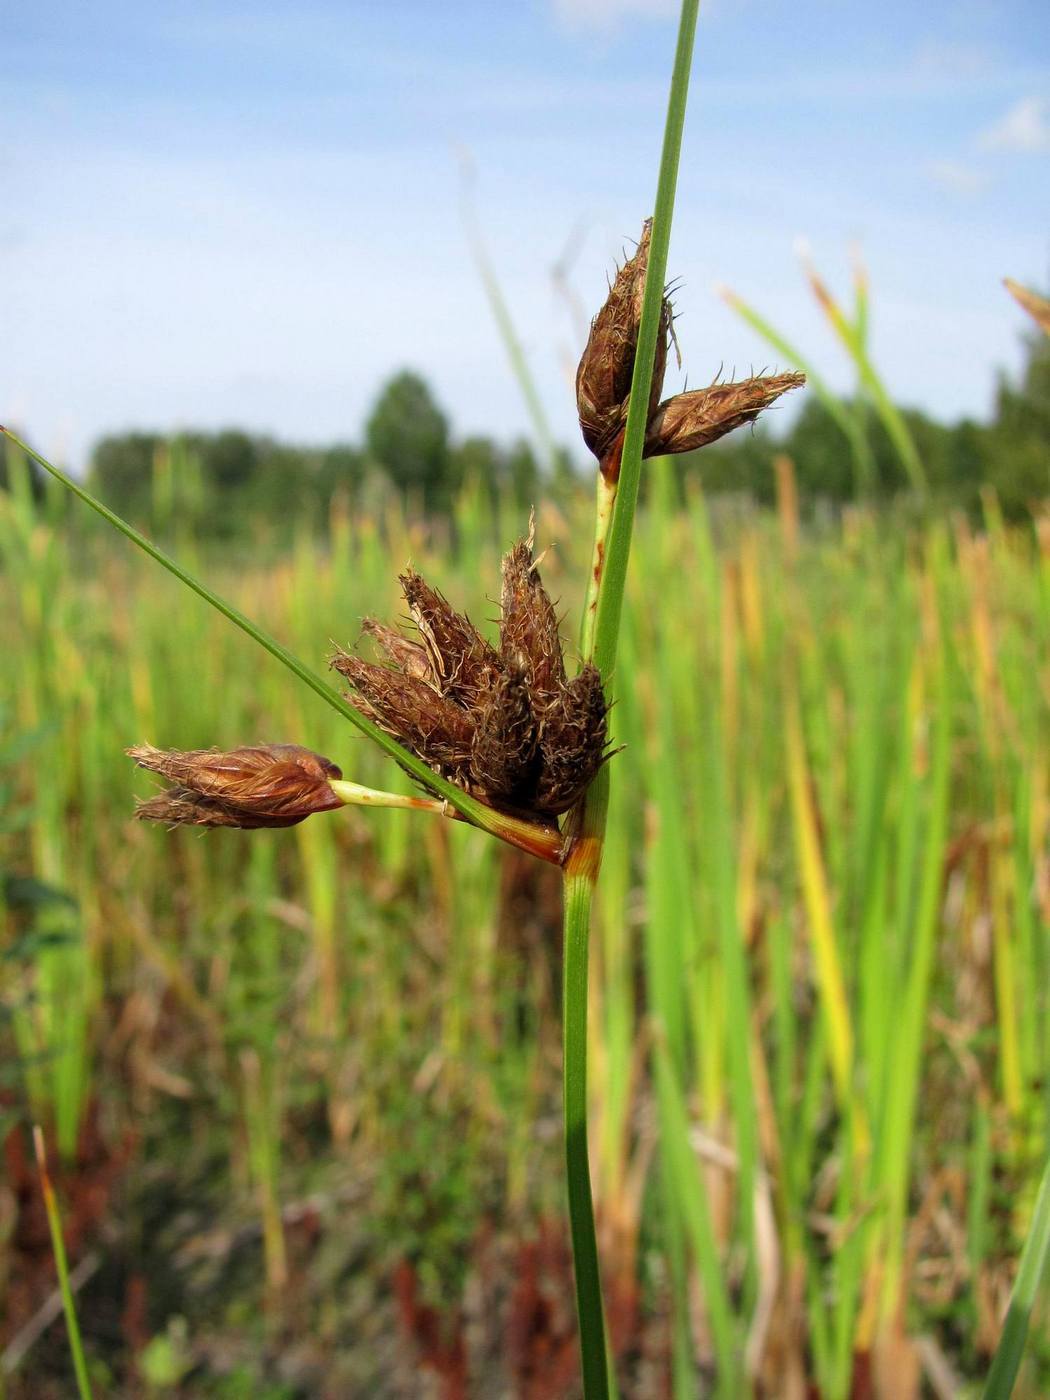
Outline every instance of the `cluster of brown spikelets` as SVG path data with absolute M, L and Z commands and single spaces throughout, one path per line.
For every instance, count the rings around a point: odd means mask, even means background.
M 494 809 L 557 831 L 556 819 L 581 798 L 607 756 L 607 704 L 597 668 L 587 663 L 572 680 L 567 676 L 555 609 L 540 580 L 531 531 L 503 560 L 499 641 L 495 646 L 416 573 L 407 569 L 400 580 L 417 638 L 367 618 L 363 629 L 386 659 L 379 664 L 339 650 L 330 662 L 352 686 L 351 703 L 436 773 Z M 174 786 L 138 806 L 138 817 L 167 823 L 248 828 L 287 826 L 343 804 L 331 786 L 342 774 L 329 760 L 295 745 L 259 745 L 227 751 L 164 752 L 146 744 L 128 751 L 138 764 L 165 777 Z M 635 254 L 619 270 L 594 322 L 575 379 L 581 433 L 614 494 L 628 413 L 648 264 L 651 226 L 647 220 Z M 751 421 L 786 391 L 805 382 L 799 373 L 754 377 L 660 399 L 672 335 L 673 309 L 664 295 L 647 414 L 644 453 L 648 456 L 692 451 Z
M 627 418 L 649 256 L 651 221 L 646 221 L 635 253 L 618 271 L 604 304 L 592 323 L 589 338 L 577 371 L 576 384 L 578 414 L 583 438 L 607 475 L 616 476 Z M 687 391 L 660 401 L 672 338 L 673 314 L 669 297 L 664 296 L 647 415 L 644 457 L 688 453 L 712 443 L 738 427 L 751 422 L 784 393 L 805 383 L 802 373 L 752 376 L 742 381 L 716 382 L 704 389 Z
M 539 577 L 531 531 L 503 559 L 499 646 L 490 645 L 465 615 L 456 612 L 441 594 L 410 569 L 400 576 L 401 587 L 420 640 L 413 640 L 373 619 L 365 619 L 364 630 L 393 664 L 381 666 L 338 651 L 331 663 L 353 686 L 352 701 L 375 722 L 442 775 L 493 806 L 545 819 L 567 811 L 586 789 L 604 759 L 606 747 L 606 708 L 599 673 L 588 664 L 571 681 L 567 678 L 555 609 Z

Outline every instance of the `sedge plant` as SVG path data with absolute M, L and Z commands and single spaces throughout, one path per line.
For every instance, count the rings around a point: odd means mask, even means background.
M 5 429 L 0 429 L 34 461 L 241 630 L 401 766 L 417 791 L 383 791 L 346 780 L 336 763 L 296 744 L 252 743 L 224 750 L 165 751 L 145 742 L 127 750 L 137 764 L 166 780 L 167 788 L 139 805 L 137 816 L 167 825 L 246 829 L 284 827 L 345 806 L 403 808 L 465 822 L 562 869 L 564 890 L 563 1054 L 566 1172 L 585 1396 L 608 1396 L 609 1379 L 587 1142 L 587 989 L 591 909 L 606 839 L 611 757 L 609 718 L 628 563 L 643 460 L 697 450 L 757 416 L 783 393 L 805 382 L 801 373 L 752 377 L 660 399 L 673 325 L 666 268 L 699 0 L 683 0 L 655 203 L 634 253 L 619 270 L 592 325 L 575 381 L 581 433 L 598 462 L 595 543 L 580 631 L 579 665 L 570 676 L 555 610 L 540 577 L 533 529 L 503 558 L 499 641 L 494 645 L 416 572 L 407 568 L 400 581 L 416 634 L 410 635 L 368 618 L 363 629 L 380 660 L 340 650 L 329 661 L 351 688 L 342 694 L 78 483 Z

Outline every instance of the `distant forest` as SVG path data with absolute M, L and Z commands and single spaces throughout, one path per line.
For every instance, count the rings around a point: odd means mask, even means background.
M 175 523 L 200 535 L 233 536 L 260 522 L 323 526 L 335 496 L 351 505 L 378 506 L 393 492 L 402 493 L 412 508 L 433 516 L 448 513 L 462 488 L 469 485 L 526 510 L 537 499 L 578 489 L 585 449 L 560 452 L 554 464 L 542 463 L 526 440 L 503 445 L 488 437 L 454 438 L 449 422 L 424 379 L 407 369 L 392 377 L 377 395 L 360 442 L 305 448 L 237 429 L 206 433 L 190 431 L 171 437 L 141 432 L 107 436 L 96 445 L 89 464 L 88 484 L 98 495 L 132 520 L 164 532 Z M 802 502 L 847 503 L 860 497 L 886 501 L 907 491 L 908 481 L 901 460 L 872 408 L 854 403 L 843 406 L 863 424 L 862 462 L 858 462 L 858 436 L 851 441 L 816 394 L 806 393 L 799 413 L 785 429 L 771 413 L 756 430 L 744 428 L 704 451 L 674 458 L 675 472 L 684 483 L 696 473 L 710 494 L 739 493 L 765 504 L 774 498 L 774 459 L 781 453 L 792 459 Z M 1022 517 L 1050 492 L 1050 339 L 1035 335 L 1026 342 L 1026 364 L 1016 383 L 1001 375 L 992 420 L 988 424 L 967 418 L 947 426 L 914 409 L 901 410 L 930 481 L 930 505 L 972 509 L 986 486 L 994 489 L 1007 516 Z M 0 456 L 0 486 L 7 480 L 7 461 Z

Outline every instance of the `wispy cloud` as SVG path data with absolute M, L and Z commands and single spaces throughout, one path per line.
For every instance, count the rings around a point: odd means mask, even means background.
M 1032 96 L 1018 101 L 1000 120 L 988 128 L 980 135 L 978 143 L 981 149 L 1031 154 L 1050 151 L 1050 104 L 1043 98 Z
M 926 169 L 927 176 L 938 187 L 956 195 L 972 197 L 978 194 L 986 188 L 989 177 L 986 173 L 960 161 L 947 159 L 928 162 Z

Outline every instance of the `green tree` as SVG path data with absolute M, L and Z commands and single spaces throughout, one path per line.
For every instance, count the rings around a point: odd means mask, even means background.
M 1034 502 L 1041 500 L 1050 492 L 1050 338 L 1036 332 L 1027 341 L 1026 363 L 1019 382 L 1013 386 L 1005 375 L 999 379 L 995 418 L 989 436 L 989 480 L 996 490 L 1004 511 L 1014 517 L 1026 515 Z
M 447 510 L 458 482 L 452 480 L 454 459 L 450 451 L 448 422 L 423 379 L 412 371 L 402 371 L 387 382 L 381 391 L 366 425 L 365 440 L 368 454 L 387 474 L 397 487 L 406 494 L 418 499 L 427 510 Z
M 158 434 L 134 432 L 104 437 L 96 446 L 91 457 L 88 475 L 88 486 L 114 509 L 138 522 L 148 521 L 151 512 L 153 464 L 156 451 L 162 440 Z

